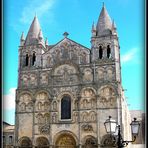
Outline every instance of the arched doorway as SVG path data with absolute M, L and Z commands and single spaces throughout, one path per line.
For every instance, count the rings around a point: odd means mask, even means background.
M 76 148 L 76 142 L 72 135 L 68 134 L 63 134 L 59 136 L 56 142 L 56 144 L 55 148 Z
M 47 138 L 45 137 L 38 137 L 36 140 L 36 148 L 49 148 L 49 142 Z
M 98 147 L 97 144 L 97 139 L 95 137 L 91 136 L 87 136 L 86 138 L 85 136 L 85 142 L 84 140 L 83 148 L 97 148 Z
M 29 137 L 22 137 L 19 141 L 19 148 L 32 148 L 32 143 Z

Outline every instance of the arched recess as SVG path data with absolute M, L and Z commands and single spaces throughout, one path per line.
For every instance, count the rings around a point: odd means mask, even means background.
M 38 137 L 36 140 L 36 148 L 49 148 L 49 144 L 50 146 L 48 139 L 45 137 Z
M 56 148 L 76 148 L 77 146 L 77 142 L 73 133 L 66 131 L 64 131 L 60 134 L 59 132 L 57 136 L 56 134 L 55 147 Z
M 106 148 L 111 147 L 109 148 L 115 147 L 116 140 L 114 136 L 109 134 L 107 134 L 103 136 L 101 140 L 101 147 L 108 147 Z
M 32 148 L 32 142 L 29 137 L 24 137 L 20 138 L 18 144 L 19 142 L 19 148 Z
M 82 148 L 97 148 L 98 146 L 97 138 L 94 137 L 90 135 L 89 135 L 85 137 L 84 138 L 82 142 L 83 144 Z

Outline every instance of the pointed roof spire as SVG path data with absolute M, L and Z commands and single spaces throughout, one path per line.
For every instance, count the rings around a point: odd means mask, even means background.
M 117 28 L 115 23 L 114 18 L 112 24 L 112 29 L 116 29 Z
M 41 41 L 43 39 L 43 35 L 41 29 L 40 30 L 38 36 L 38 37 Z
M 42 35 L 42 39 L 43 37 L 40 26 L 37 16 L 35 14 L 35 16 L 29 30 L 27 35 L 25 45 L 28 45 L 37 43 L 37 41 L 39 33 Z
M 93 20 L 92 29 L 92 30 L 96 30 L 96 26 Z
M 48 44 L 48 39 L 46 38 L 45 43 L 46 47 Z
M 98 35 L 103 35 L 104 33 L 103 32 L 109 29 L 111 30 L 112 26 L 112 24 L 111 19 L 105 7 L 104 2 L 103 5 L 98 21 L 97 26 Z
M 24 41 L 25 40 L 24 36 L 24 32 L 22 32 L 21 39 L 21 41 Z

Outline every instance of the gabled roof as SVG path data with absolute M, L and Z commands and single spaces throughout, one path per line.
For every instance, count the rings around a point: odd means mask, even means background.
M 98 20 L 96 29 L 98 33 L 98 35 L 102 35 L 104 31 L 108 30 L 109 28 L 111 31 L 112 26 L 112 22 L 110 17 L 103 3 L 103 6 Z
M 50 45 L 47 47 L 50 47 L 48 51 L 43 54 L 45 54 L 50 50 L 62 42 L 62 41 L 67 40 L 68 40 L 78 45 L 84 47 L 82 48 L 88 49 L 86 50 L 90 52 L 90 49 L 86 47 L 85 46 L 78 43 L 66 37 L 64 38 L 55 44 L 51 46 Z
M 29 30 L 26 38 L 25 45 L 29 45 L 37 42 L 35 41 L 38 39 L 39 35 L 42 36 L 42 42 L 44 43 L 43 37 L 41 29 L 37 16 L 35 16 Z

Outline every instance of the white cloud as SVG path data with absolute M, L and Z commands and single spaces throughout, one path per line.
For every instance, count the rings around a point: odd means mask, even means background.
M 123 55 L 121 57 L 121 63 L 126 63 L 134 59 L 136 55 L 137 51 L 137 48 L 132 48 L 132 49 Z
M 14 109 L 15 109 L 15 94 L 16 90 L 15 92 L 16 88 L 10 88 L 9 90 L 9 94 L 4 95 L 3 98 L 3 109 L 7 110 Z
M 36 13 L 37 15 L 37 16 L 41 18 L 44 14 L 48 12 L 51 16 L 52 18 L 52 9 L 54 5 L 56 0 L 33 0 L 29 1 L 29 4 L 25 5 L 27 6 L 23 8 L 22 12 L 22 16 L 20 20 L 21 22 L 26 24 L 30 23 L 33 18 L 35 15 Z

